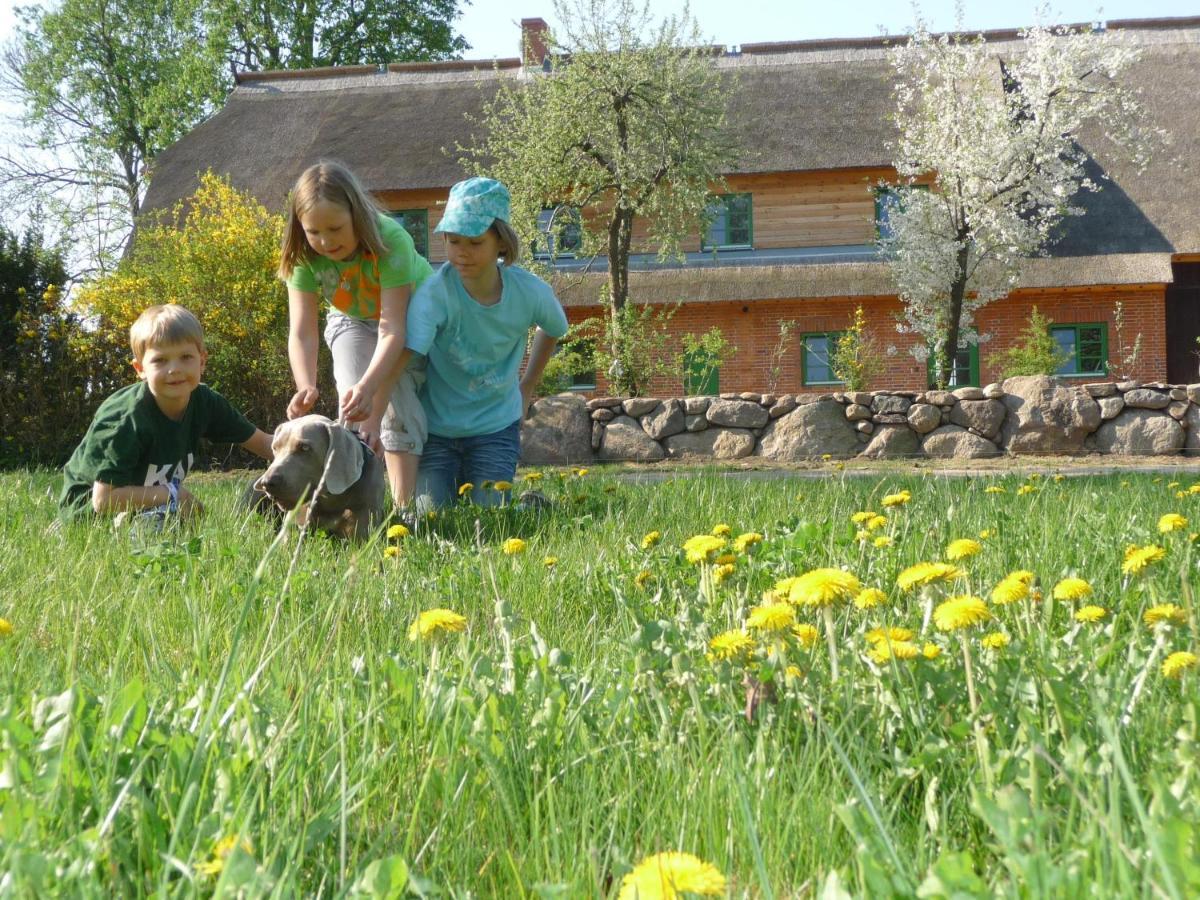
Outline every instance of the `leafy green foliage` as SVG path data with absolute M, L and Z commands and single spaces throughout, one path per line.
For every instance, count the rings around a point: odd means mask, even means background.
M 1070 358 L 1054 340 L 1050 330 L 1053 321 L 1040 313 L 1035 305 L 1031 310 L 1027 325 L 1013 345 L 997 355 L 992 364 L 999 366 L 1003 378 L 1031 375 L 1052 375 Z
M 209 6 L 209 43 L 219 47 L 234 70 L 306 69 L 316 67 L 443 59 L 457 56 L 469 47 L 463 38 L 453 32 L 452 24 L 461 13 L 460 0 L 403 0 L 399 2 L 332 0 L 319 5 L 301 0 L 223 0 Z
M 678 355 L 667 326 L 679 307 L 626 304 L 619 308 L 610 307 L 610 314 L 604 318 L 592 317 L 579 324 L 579 333 L 593 340 L 595 364 L 606 376 L 612 388 L 622 395 L 640 396 L 655 378 L 664 378 L 677 383 L 681 377 Z
M 61 254 L 45 246 L 40 232 L 30 228 L 21 239 L 0 226 L 0 467 L 36 463 L 55 465 L 62 463 L 86 428 L 95 408 L 113 383 L 110 373 L 127 360 L 84 326 L 83 320 L 67 303 L 61 288 L 67 278 Z
M 883 355 L 874 337 L 867 331 L 865 312 L 859 304 L 849 327 L 839 334 L 830 352 L 830 366 L 837 379 L 843 383 L 847 391 L 866 391 L 871 382 L 885 371 L 885 364 Z
M 728 341 L 719 327 L 713 326 L 709 331 L 699 336 L 687 332 L 682 336 L 683 353 L 678 363 L 683 375 L 685 392 L 692 393 L 689 384 L 706 385 L 730 357 L 737 352 L 737 348 Z

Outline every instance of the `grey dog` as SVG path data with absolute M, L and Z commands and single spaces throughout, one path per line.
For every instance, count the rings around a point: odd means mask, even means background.
M 272 444 L 274 460 L 263 475 L 252 484 L 253 490 L 262 492 L 279 509 L 292 510 L 304 496 L 308 498 L 308 524 L 331 534 L 363 540 L 382 522 L 384 511 L 384 468 L 379 459 L 354 433 L 324 416 L 308 415 L 282 424 L 276 429 Z

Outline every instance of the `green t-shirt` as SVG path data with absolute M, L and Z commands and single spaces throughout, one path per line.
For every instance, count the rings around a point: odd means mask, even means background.
M 380 318 L 381 289 L 412 285 L 413 292 L 432 272 L 431 264 L 416 252 L 412 239 L 404 227 L 388 216 L 380 215 L 378 219 L 380 232 L 388 251 L 381 260 L 369 253 L 359 253 L 341 262 L 317 255 L 294 268 L 287 282 L 288 286 L 302 291 L 318 293 L 335 308 L 354 318 L 376 320 Z
M 192 467 L 201 437 L 224 443 L 243 443 L 254 435 L 256 428 L 224 398 L 205 384 L 200 384 L 192 394 L 182 419 L 177 422 L 162 413 L 145 383 L 139 382 L 117 391 L 102 403 L 82 441 L 64 468 L 64 487 L 59 501 L 60 511 L 70 518 L 91 512 L 93 483 L 99 481 L 118 487 L 164 485 L 173 480 L 182 480 Z

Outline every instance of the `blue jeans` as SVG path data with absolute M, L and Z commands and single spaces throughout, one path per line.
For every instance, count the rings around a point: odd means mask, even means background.
M 483 486 L 484 482 L 513 481 L 519 457 L 521 424 L 519 420 L 499 431 L 484 435 L 450 438 L 430 433 L 420 459 L 415 494 L 415 507 L 422 512 L 445 505 L 457 499 L 460 484 L 472 483 L 471 498 L 479 506 L 498 506 L 508 495 Z

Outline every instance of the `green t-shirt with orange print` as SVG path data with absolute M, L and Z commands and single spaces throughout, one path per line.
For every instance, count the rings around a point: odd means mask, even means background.
M 416 252 L 411 236 L 399 223 L 387 216 L 379 215 L 379 228 L 384 243 L 389 249 L 380 260 L 374 254 L 361 252 L 341 262 L 317 255 L 294 268 L 287 283 L 290 288 L 319 294 L 333 307 L 353 318 L 379 320 L 381 289 L 411 285 L 413 292 L 432 272 L 430 264 Z

